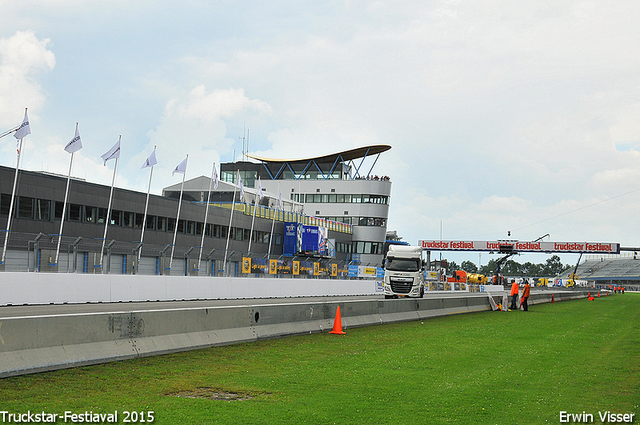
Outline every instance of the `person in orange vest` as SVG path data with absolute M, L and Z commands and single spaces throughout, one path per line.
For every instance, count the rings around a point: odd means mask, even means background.
M 512 310 L 516 310 L 517 308 L 517 299 L 519 291 L 519 286 L 515 279 L 514 278 L 511 288 L 511 302 L 510 309 Z
M 525 280 L 525 283 L 522 295 L 522 302 L 521 304 L 524 311 L 528 311 L 528 299 L 530 295 L 530 286 L 527 280 Z

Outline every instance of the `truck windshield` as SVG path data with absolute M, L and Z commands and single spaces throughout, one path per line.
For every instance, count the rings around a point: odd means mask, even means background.
M 420 260 L 414 259 L 407 259 L 401 258 L 387 257 L 385 267 L 385 269 L 389 270 L 398 271 L 415 272 L 419 271 L 420 267 Z

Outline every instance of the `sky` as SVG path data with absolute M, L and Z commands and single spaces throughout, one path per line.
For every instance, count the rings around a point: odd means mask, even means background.
M 0 0 L 0 133 L 20 125 L 27 107 L 32 133 L 24 139 L 20 169 L 67 174 L 70 156 L 63 148 L 73 138 L 77 122 L 84 148 L 74 154 L 73 176 L 109 186 L 115 161 L 104 166 L 100 157 L 122 136 L 116 186 L 146 192 L 150 173 L 140 167 L 155 147 L 158 164 L 154 169 L 151 192 L 159 195 L 164 187 L 180 182 L 181 176 L 170 172 L 189 154 L 186 179 L 211 174 L 212 165 L 242 159 L 243 135 L 250 154 L 275 158 L 299 158 L 376 144 L 393 146 L 376 161 L 373 174 L 390 176 L 392 183 L 388 227 L 412 245 L 424 239 L 495 241 L 499 239 L 563 241 L 615 242 L 625 247 L 640 247 L 640 30 L 640 2 L 578 1 L 443 0 L 439 1 L 198 1 Z M 0 165 L 16 166 L 16 139 L 10 136 L 0 139 Z M 484 264 L 496 255 L 472 253 L 443 253 L 443 258 Z M 513 258 L 519 262 L 545 263 L 548 254 L 527 254 Z M 561 255 L 564 263 L 576 263 L 578 254 Z

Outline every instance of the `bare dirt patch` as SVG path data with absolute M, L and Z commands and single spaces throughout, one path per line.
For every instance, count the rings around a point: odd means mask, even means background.
M 227 391 L 215 388 L 204 387 L 202 388 L 197 388 L 193 390 L 189 390 L 168 394 L 170 396 L 186 398 L 194 398 L 227 401 L 243 401 L 255 398 L 255 395 L 247 392 L 239 392 Z

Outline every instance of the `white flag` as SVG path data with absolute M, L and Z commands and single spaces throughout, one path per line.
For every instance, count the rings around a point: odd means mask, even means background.
M 262 189 L 261 180 L 259 176 L 258 189 L 258 197 L 259 201 L 264 195 Z
M 240 191 L 240 198 L 243 202 L 244 198 L 244 187 L 242 183 L 241 177 L 238 170 L 238 175 Z
M 25 115 L 22 123 L 19 128 L 15 131 L 14 136 L 16 139 L 21 139 L 25 137 L 26 135 L 31 134 L 29 121 L 28 119 L 27 112 L 25 109 Z
M 188 156 L 180 163 L 179 163 L 173 171 L 172 173 L 172 177 L 175 173 L 178 173 L 185 174 L 187 165 L 187 162 Z
M 283 208 L 282 195 L 280 190 L 279 189 L 278 202 L 278 208 L 281 209 Z
M 150 155 L 146 160 L 141 168 L 153 167 L 153 166 L 157 164 L 157 162 L 155 152 L 155 147 L 153 151 Z
M 120 157 L 120 138 L 117 143 L 108 151 L 100 157 L 103 159 L 104 163 L 103 165 L 106 165 L 106 162 L 111 159 L 115 159 Z
M 82 144 L 81 137 L 80 137 L 78 128 L 76 126 L 76 132 L 74 138 L 65 146 L 64 150 L 68 152 L 69 153 L 73 153 L 79 150 L 83 147 Z
M 216 189 L 218 188 L 219 180 L 217 172 L 217 170 L 214 164 L 214 169 L 213 176 L 214 182 L 213 180 L 214 189 Z

